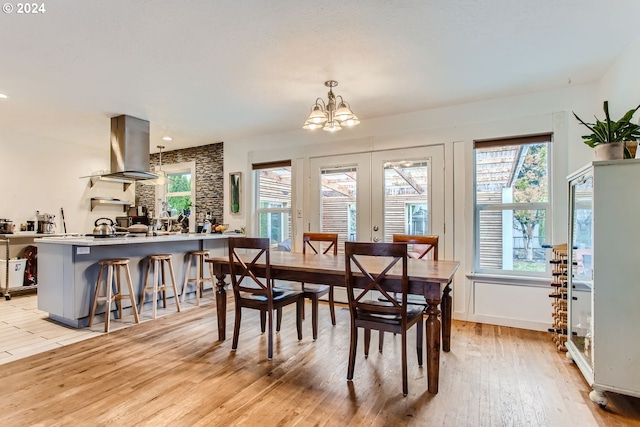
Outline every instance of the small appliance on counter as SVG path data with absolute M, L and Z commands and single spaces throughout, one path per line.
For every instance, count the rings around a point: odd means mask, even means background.
M 55 215 L 44 213 L 46 214 L 37 214 L 37 234 L 55 234 Z
M 13 223 L 11 220 L 7 219 L 0 219 L 0 234 L 13 234 Z
M 118 227 L 127 228 L 133 225 L 140 224 L 148 226 L 149 224 L 149 218 L 145 216 L 116 216 L 116 224 Z
M 132 220 L 130 216 L 116 216 L 116 227 L 127 228 L 134 224 L 133 223 Z

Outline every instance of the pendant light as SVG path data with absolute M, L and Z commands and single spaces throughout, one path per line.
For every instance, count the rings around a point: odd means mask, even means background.
M 149 180 L 145 180 L 139 181 L 145 185 L 165 185 L 171 181 L 171 178 L 167 176 L 166 172 L 162 170 L 162 150 L 166 147 L 161 145 L 156 146 L 159 150 L 159 164 L 158 169 L 153 172 L 159 177 Z

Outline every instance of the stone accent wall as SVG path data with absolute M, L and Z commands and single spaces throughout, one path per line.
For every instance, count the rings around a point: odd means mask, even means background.
M 223 202 L 224 192 L 223 181 L 224 177 L 223 170 L 223 142 L 213 144 L 163 152 L 162 157 L 162 165 L 196 161 L 196 196 L 195 205 L 197 213 L 197 221 L 204 220 L 205 212 L 211 212 L 213 217 L 219 222 L 223 222 Z M 135 196 L 135 206 L 143 206 L 150 210 L 154 210 L 155 202 L 155 187 L 136 183 Z M 150 162 L 152 169 L 159 165 L 159 152 L 150 155 Z

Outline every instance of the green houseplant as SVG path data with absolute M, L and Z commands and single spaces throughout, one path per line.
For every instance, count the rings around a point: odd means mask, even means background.
M 629 158 L 633 157 L 625 142 L 634 142 L 637 147 L 636 141 L 640 136 L 640 125 L 630 122 L 633 116 L 640 106 L 626 112 L 623 117 L 616 121 L 611 120 L 608 108 L 608 101 L 604 101 L 603 105 L 603 109 L 605 113 L 605 120 L 600 120 L 596 117 L 596 123 L 588 123 L 584 121 L 574 113 L 575 118 L 592 132 L 591 134 L 582 136 L 583 142 L 591 147 L 596 149 L 596 158 L 599 160 L 622 158 Z M 608 151 L 611 154 L 603 154 Z

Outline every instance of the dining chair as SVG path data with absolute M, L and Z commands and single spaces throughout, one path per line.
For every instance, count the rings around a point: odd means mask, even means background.
M 402 384 L 404 397 L 408 394 L 407 342 L 407 332 L 415 324 L 417 329 L 417 337 L 416 344 L 418 363 L 422 367 L 423 349 L 423 310 L 421 306 L 410 305 L 407 300 L 409 284 L 407 269 L 407 245 L 398 243 L 345 242 L 346 285 L 351 319 L 351 333 L 347 380 L 353 381 L 359 327 L 364 329 L 364 355 L 368 357 L 371 329 L 401 334 L 402 360 Z M 390 272 L 398 263 L 401 267 L 401 272 L 396 271 L 392 274 L 401 278 L 401 298 L 395 299 L 385 288 L 384 284 Z M 370 300 L 372 291 L 379 292 L 384 301 Z
M 296 323 L 298 340 L 302 340 L 302 310 L 304 303 L 304 296 L 302 292 L 275 288 L 271 279 L 270 250 L 270 238 L 229 237 L 228 241 L 230 274 L 234 294 L 235 306 L 235 319 L 232 349 L 236 350 L 238 345 L 242 308 L 256 309 L 260 311 L 262 329 L 264 333 L 264 320 L 267 319 L 268 359 L 271 360 L 273 355 L 273 310 L 280 310 L 290 304 L 296 303 Z
M 420 259 L 427 259 L 438 260 L 438 250 L 439 236 L 435 235 L 420 235 L 398 234 L 393 234 L 392 238 L 394 243 L 403 243 L 407 245 L 407 254 L 409 258 Z M 426 311 L 427 303 L 423 296 L 415 295 L 409 295 L 408 298 L 409 303 L 423 306 Z M 379 351 L 382 352 L 384 343 L 384 332 L 379 330 Z M 398 297 L 394 294 L 396 298 Z
M 312 307 L 312 327 L 313 339 L 316 340 L 318 333 L 318 310 L 320 297 L 328 294 L 328 299 L 332 325 L 336 326 L 336 320 L 333 287 L 328 285 L 310 284 L 301 283 L 300 286 L 293 282 L 279 284 L 282 288 L 302 291 L 305 297 L 310 300 Z M 302 253 L 327 254 L 331 254 L 336 257 L 338 253 L 338 233 L 306 232 L 303 235 L 303 242 Z M 282 313 L 278 311 L 278 317 Z M 304 317 L 304 308 L 303 310 L 303 319 Z
M 302 289 L 305 297 L 311 301 L 312 307 L 312 321 L 313 339 L 317 340 L 318 320 L 318 302 L 320 297 L 328 294 L 329 307 L 332 325 L 336 326 L 336 320 L 334 298 L 334 291 L 332 286 L 302 283 Z M 303 254 L 307 254 L 307 248 L 309 248 L 309 252 L 327 254 L 331 253 L 334 257 L 338 255 L 338 233 L 303 233 Z M 321 243 L 329 243 L 323 250 Z

